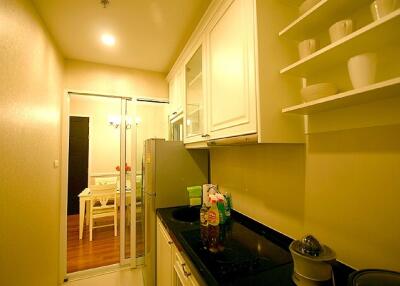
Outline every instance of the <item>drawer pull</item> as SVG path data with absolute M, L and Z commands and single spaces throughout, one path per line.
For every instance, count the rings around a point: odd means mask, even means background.
M 184 263 L 181 264 L 183 272 L 186 277 L 188 277 L 192 274 L 189 272 L 187 272 L 185 268 L 186 264 Z
M 168 241 L 168 244 L 171 245 L 173 244 L 173 241 Z

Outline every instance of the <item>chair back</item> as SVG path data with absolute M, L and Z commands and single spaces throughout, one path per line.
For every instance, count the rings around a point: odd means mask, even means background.
M 92 176 L 91 179 L 94 179 L 94 184 L 97 185 L 115 184 L 117 183 L 117 176 L 113 175 L 111 176 L 102 176 L 98 177 Z
M 115 207 L 116 203 L 116 192 L 117 188 L 116 184 L 107 184 L 105 185 L 94 185 L 90 186 L 91 200 L 91 204 L 94 208 L 97 203 L 97 206 L 99 208 L 109 207 L 114 205 Z M 111 201 L 113 201 L 112 205 Z M 99 202 L 100 205 L 98 205 Z

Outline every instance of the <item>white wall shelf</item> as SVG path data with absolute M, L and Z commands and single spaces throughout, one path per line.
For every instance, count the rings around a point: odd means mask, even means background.
M 307 115 L 320 112 L 359 104 L 366 103 L 376 100 L 387 98 L 400 95 L 400 77 L 377 83 L 364 87 L 352 90 L 326 97 L 315 100 L 294 106 L 282 109 L 282 113 L 292 113 L 296 114 Z
M 398 42 L 400 41 L 400 9 L 397 10 L 382 18 L 369 24 L 347 36 L 290 65 L 280 70 L 280 74 L 291 74 L 303 77 L 307 77 L 318 72 L 335 65 L 346 62 L 350 57 L 365 52 L 376 51 L 379 47 Z
M 300 16 L 280 32 L 279 35 L 290 39 L 301 40 L 312 37 L 318 32 L 318 29 L 324 28 L 328 29 L 336 20 L 338 20 L 345 15 L 364 5 L 369 4 L 372 0 L 359 0 L 355 1 L 343 0 L 322 0 L 305 13 Z

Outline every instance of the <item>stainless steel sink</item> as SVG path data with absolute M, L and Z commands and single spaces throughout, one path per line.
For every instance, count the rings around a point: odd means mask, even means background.
M 173 211 L 172 214 L 173 219 L 179 221 L 183 222 L 192 223 L 199 220 L 200 218 L 200 209 L 197 207 L 183 207 L 185 208 L 180 208 Z

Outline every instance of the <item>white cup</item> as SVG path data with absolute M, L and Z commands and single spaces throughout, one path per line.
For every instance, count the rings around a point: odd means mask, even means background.
M 377 61 L 375 53 L 364 53 L 366 54 L 361 54 L 353 57 L 348 60 L 348 68 L 349 74 L 352 84 L 355 89 L 375 83 L 376 65 Z
M 339 21 L 332 25 L 329 29 L 329 33 L 331 41 L 331 43 L 332 43 L 352 33 L 353 29 L 353 23 L 351 19 L 344 19 L 346 20 Z
M 397 6 L 397 0 L 374 0 L 370 6 L 372 16 L 375 21 L 389 14 L 395 10 Z
M 314 39 L 308 39 L 303 41 L 298 44 L 298 47 L 300 59 L 304 58 L 313 53 L 317 50 L 317 41 Z

